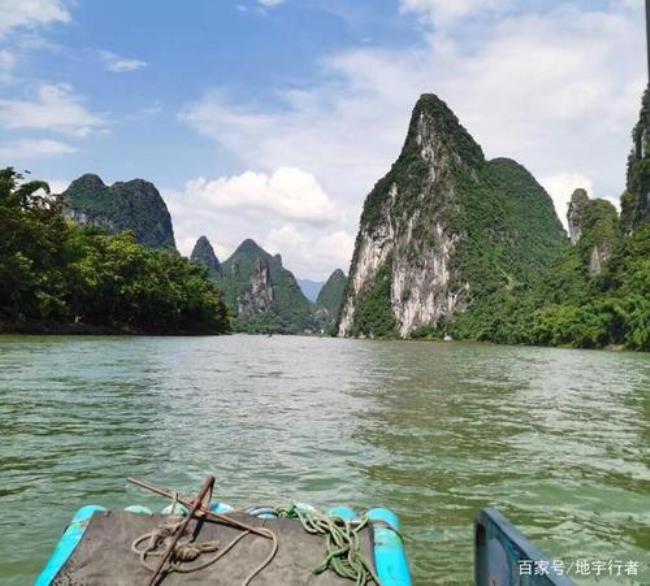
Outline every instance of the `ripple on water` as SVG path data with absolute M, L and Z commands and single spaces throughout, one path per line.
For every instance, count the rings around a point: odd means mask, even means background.
M 0 542 L 0 583 L 12 586 L 28 583 L 46 559 L 76 507 L 92 502 L 115 508 L 139 502 L 158 509 L 163 503 L 125 484 L 130 474 L 187 491 L 195 490 L 208 471 L 218 476 L 218 499 L 236 504 L 306 501 L 325 507 L 346 502 L 359 508 L 388 505 L 401 515 L 416 583 L 426 585 L 469 584 L 472 576 L 472 519 L 479 508 L 496 505 L 546 550 L 563 559 L 647 559 L 650 548 L 650 356 L 460 344 L 377 342 L 306 338 L 232 336 L 221 338 L 0 338 L 0 478 L 0 530 L 30 544 L 29 553 Z

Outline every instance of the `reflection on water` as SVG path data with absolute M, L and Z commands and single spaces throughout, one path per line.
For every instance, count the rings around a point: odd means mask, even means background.
M 125 476 L 134 475 L 192 492 L 208 471 L 218 476 L 219 499 L 236 504 L 301 500 L 324 506 L 348 502 L 361 508 L 382 505 L 393 507 L 402 517 L 416 584 L 470 584 L 472 572 L 472 519 L 479 507 L 497 506 L 542 547 L 561 559 L 632 559 L 649 563 L 650 542 L 650 356 L 479 345 L 356 341 L 304 338 L 235 336 L 212 338 L 0 338 L 0 556 L 0 581 L 11 586 L 29 583 L 48 556 L 75 508 L 90 502 L 116 508 L 136 503 L 159 507 L 162 503 L 126 485 Z M 579 584 L 607 584 L 584 578 Z

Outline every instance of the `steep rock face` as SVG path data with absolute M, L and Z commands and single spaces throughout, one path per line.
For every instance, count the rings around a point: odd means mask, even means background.
M 156 249 L 175 249 L 175 241 L 170 214 L 159 192 L 152 183 L 139 179 L 126 182 L 117 182 L 110 186 L 106 186 L 98 175 L 86 174 L 72 182 L 66 191 L 62 194 L 66 203 L 66 217 L 79 225 L 92 225 L 100 227 L 110 233 L 115 234 L 132 229 L 139 244 Z
M 633 147 L 628 159 L 627 178 L 627 188 L 621 200 L 622 212 L 621 217 L 622 227 L 625 234 L 629 235 L 650 219 L 650 89 L 646 89 L 643 98 L 639 121 L 633 131 Z
M 567 216 L 568 222 L 570 239 L 572 244 L 576 244 L 580 238 L 581 234 L 582 216 L 584 208 L 588 205 L 589 197 L 586 190 L 578 187 L 573 193 L 570 202 Z
M 272 311 L 275 295 L 268 264 L 264 258 L 259 258 L 255 261 L 253 273 L 250 277 L 248 286 L 238 298 L 238 318 L 249 319 L 253 318 L 259 314 L 264 314 Z
M 599 199 L 591 200 L 584 189 L 579 189 L 573 194 L 568 214 L 568 219 L 571 235 L 571 241 L 576 246 L 584 264 L 588 269 L 590 275 L 599 275 L 612 255 L 619 235 L 620 225 L 618 214 L 614 205 L 607 201 Z
M 550 197 L 524 168 L 509 159 L 486 161 L 482 151 L 444 102 L 432 95 L 423 95 L 415 107 L 402 153 L 387 175 L 377 183 L 365 202 L 338 329 L 340 336 L 414 335 L 424 328 L 447 330 L 458 314 L 499 288 L 525 282 L 554 259 L 565 244 L 566 236 L 556 215 Z M 540 224 L 531 229 L 532 221 Z
M 241 331 L 262 332 L 298 333 L 313 326 L 312 309 L 310 303 L 302 293 L 293 274 L 283 267 L 280 255 L 271 256 L 252 240 L 248 239 L 241 244 L 229 259 L 223 263 L 221 273 L 215 280 L 223 292 L 226 302 L 236 319 L 235 328 Z
M 210 276 L 217 277 L 222 275 L 222 269 L 221 264 L 217 257 L 211 244 L 206 236 L 201 236 L 197 241 L 191 254 L 190 260 L 204 266 L 209 269 Z
M 320 291 L 316 301 L 315 317 L 322 329 L 328 329 L 334 326 L 340 310 L 347 282 L 347 278 L 345 274 L 341 269 L 337 269 L 331 275 Z

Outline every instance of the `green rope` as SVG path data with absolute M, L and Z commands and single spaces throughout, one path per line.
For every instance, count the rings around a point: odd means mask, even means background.
M 369 582 L 380 586 L 380 582 L 374 571 L 372 563 L 362 552 L 359 535 L 368 524 L 369 520 L 366 514 L 357 522 L 346 521 L 340 517 L 326 515 L 321 512 L 291 505 L 282 507 L 277 507 L 274 511 L 279 518 L 298 518 L 308 534 L 327 536 L 327 554 L 323 562 L 313 569 L 313 573 L 317 575 L 323 573 L 329 569 L 342 578 L 354 581 L 356 586 L 366 586 Z

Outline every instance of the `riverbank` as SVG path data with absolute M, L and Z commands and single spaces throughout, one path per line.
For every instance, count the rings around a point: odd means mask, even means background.
M 229 332 L 219 333 L 181 328 L 145 328 L 119 327 L 81 323 L 64 323 L 48 321 L 28 321 L 17 323 L 0 322 L 0 335 L 14 335 L 37 336 L 45 335 L 60 336 L 179 336 L 197 337 L 204 336 L 229 335 Z
M 354 340 L 361 342 L 403 342 L 415 344 L 425 342 L 449 345 L 464 344 L 520 348 L 544 348 L 564 350 L 590 350 L 611 353 L 632 353 L 649 354 L 645 351 L 628 349 L 621 345 L 611 345 L 595 348 L 582 348 L 567 346 L 545 346 L 521 344 L 504 344 L 490 341 L 465 339 L 455 340 L 432 337 L 414 337 L 410 338 L 390 337 L 362 337 L 340 338 L 325 334 L 309 333 L 261 333 L 237 331 L 222 334 L 200 333 L 183 330 L 166 331 L 153 329 L 149 330 L 128 328 L 118 328 L 79 323 L 64 324 L 53 322 L 33 322 L 18 324 L 8 324 L 0 322 L 0 335 L 25 336 L 149 336 L 159 337 L 174 336 L 201 337 L 236 335 L 252 337 L 278 337 L 301 338 L 336 339 Z

